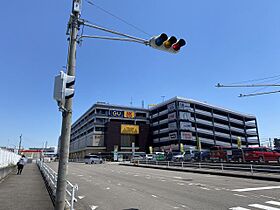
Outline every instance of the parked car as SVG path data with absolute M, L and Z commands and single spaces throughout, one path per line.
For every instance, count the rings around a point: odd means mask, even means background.
M 144 160 L 144 156 L 142 156 L 137 154 L 133 156 L 131 160 Z
M 271 149 L 264 147 L 251 147 L 253 148 L 248 148 L 244 149 L 244 153 L 245 161 L 257 161 L 261 163 L 272 161 L 278 161 L 276 162 L 280 163 L 280 153 L 276 151 L 272 151 Z
M 153 154 L 146 154 L 146 155 L 145 159 L 148 160 L 155 160 L 155 155 Z
M 214 146 L 210 148 L 210 160 L 213 161 L 218 161 L 222 162 L 223 161 L 227 161 L 231 159 L 232 157 L 232 152 L 231 147 L 215 146 Z
M 86 164 L 99 164 L 103 163 L 103 162 L 102 158 L 96 155 L 86 155 L 84 158 L 85 165 Z
M 194 161 L 209 161 L 210 159 L 210 151 L 208 150 L 204 150 L 200 151 L 195 151 L 194 154 Z

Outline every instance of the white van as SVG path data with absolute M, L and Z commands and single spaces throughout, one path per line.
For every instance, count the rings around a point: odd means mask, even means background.
M 84 158 L 85 165 L 86 164 L 99 164 L 103 163 L 102 157 L 101 159 L 99 156 L 95 155 L 86 155 Z

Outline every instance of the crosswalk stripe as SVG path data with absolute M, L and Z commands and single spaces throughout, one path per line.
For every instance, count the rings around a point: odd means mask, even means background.
M 280 202 L 274 201 L 267 201 L 266 203 L 274 205 L 276 205 L 280 206 Z
M 259 204 L 251 204 L 248 206 L 253 207 L 265 210 L 280 210 L 279 208 L 272 207 Z
M 241 207 L 233 207 L 228 209 L 233 210 L 251 210 L 246 208 Z

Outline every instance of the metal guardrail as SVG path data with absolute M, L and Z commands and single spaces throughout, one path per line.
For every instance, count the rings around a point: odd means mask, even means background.
M 280 175 L 280 165 L 266 165 L 252 164 L 232 163 L 226 163 L 222 162 L 218 163 L 200 162 L 183 162 L 163 161 L 158 161 L 138 160 L 134 160 L 136 161 L 132 161 L 132 163 L 137 164 L 157 165 L 161 166 L 174 167 L 186 168 L 205 169 L 214 169 L 223 171 L 227 170 L 236 171 L 242 171 L 249 172 L 253 175 L 255 173 L 263 172 L 268 173 L 276 173 Z
M 46 164 L 45 163 L 41 161 L 37 161 L 37 164 L 47 184 L 50 189 L 52 198 L 54 199 L 55 197 L 57 185 L 57 173 Z M 65 201 L 70 210 L 74 210 L 74 202 L 77 202 L 77 199 L 75 198 L 75 194 L 78 189 L 78 185 L 76 184 L 74 185 L 67 180 L 66 189 L 66 199 Z

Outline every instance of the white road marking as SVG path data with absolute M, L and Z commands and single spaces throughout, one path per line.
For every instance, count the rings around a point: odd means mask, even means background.
M 182 177 L 177 176 L 173 176 L 173 178 L 178 179 L 182 179 Z
M 219 188 L 215 188 L 215 190 L 220 191 L 218 190 L 222 190 Z
M 204 187 L 200 187 L 201 189 L 206 190 L 211 190 L 208 188 Z
M 277 199 L 275 197 L 265 196 L 266 195 L 261 195 L 259 196 L 271 199 Z
M 268 187 L 264 187 L 250 188 L 236 189 L 231 191 L 240 192 L 255 191 L 259 190 L 263 190 L 276 189 L 280 189 L 280 186 L 272 186 Z
M 90 205 L 92 206 L 88 206 L 92 209 L 90 210 L 94 210 L 98 208 L 98 206 Z
M 163 179 L 160 181 L 164 182 L 167 181 Z
M 79 199 L 82 199 L 86 196 L 78 196 Z
M 136 191 L 136 189 L 132 188 L 131 189 L 132 191 Z
M 82 177 L 84 175 L 78 175 L 76 176 Z
M 259 204 L 251 204 L 248 206 L 253 207 L 266 210 L 280 210 L 279 208 L 272 207 Z
M 106 190 L 109 190 L 110 188 L 111 187 L 107 187 Z
M 247 196 L 239 194 L 233 194 L 236 196 L 243 197 L 247 197 Z
M 233 207 L 228 209 L 233 210 L 251 210 L 246 208 L 241 207 Z
M 276 205 L 280 206 L 280 202 L 274 201 L 267 201 L 266 203 L 274 205 Z
M 181 205 L 181 207 L 186 208 L 186 206 L 185 205 Z
M 121 183 L 116 184 L 119 186 L 121 186 Z
M 187 184 L 190 185 L 190 186 L 194 184 L 192 183 Z
M 174 209 L 178 209 L 180 207 L 173 207 Z
M 133 176 L 137 176 L 136 177 L 140 175 L 136 174 Z
M 176 183 L 179 185 L 183 186 L 185 184 L 183 183 Z
M 157 198 L 157 196 L 156 195 L 152 195 L 152 197 Z

